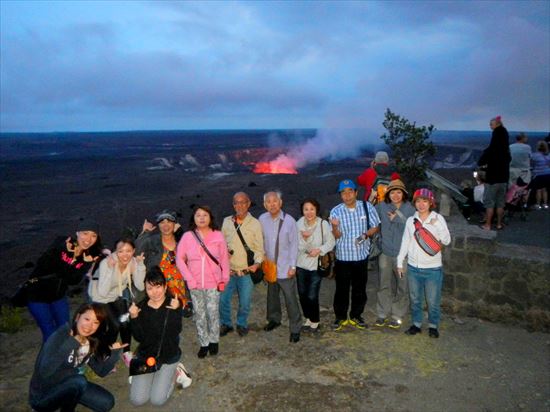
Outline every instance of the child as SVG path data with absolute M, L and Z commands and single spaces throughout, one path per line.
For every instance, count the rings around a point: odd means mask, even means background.
M 439 338 L 440 306 L 443 277 L 441 245 L 449 245 L 451 238 L 445 220 L 442 216 L 434 211 L 435 201 L 433 193 L 429 190 L 423 188 L 415 191 L 413 197 L 413 203 L 416 209 L 414 216 L 408 218 L 406 223 L 401 245 L 397 260 L 398 273 L 402 277 L 404 272 L 403 263 L 406 256 L 408 260 L 407 270 L 412 319 L 413 323 L 405 333 L 409 335 L 420 333 L 423 319 L 423 296 L 426 296 L 428 306 L 429 336 L 433 338 Z M 420 232 L 426 231 L 425 236 L 419 236 Z M 426 239 L 431 234 L 435 239 Z

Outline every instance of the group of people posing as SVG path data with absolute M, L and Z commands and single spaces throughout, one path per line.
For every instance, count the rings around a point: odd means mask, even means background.
M 112 254 L 102 249 L 97 226 L 94 222 L 81 222 L 75 236 L 57 239 L 40 258 L 31 279 L 47 277 L 29 298 L 28 308 L 42 330 L 44 343 L 38 356 L 30 387 L 30 404 L 36 411 L 49 411 L 62 407 L 69 411 L 80 403 L 94 410 L 111 410 L 115 399 L 106 389 L 86 380 L 81 370 L 87 364 L 100 375 L 110 373 L 120 356 L 131 371 L 130 401 L 136 406 L 149 402 L 160 406 L 169 398 L 176 384 L 189 385 L 189 375 L 181 363 L 180 336 L 183 316 L 192 314 L 199 342 L 198 358 L 218 355 L 220 337 L 233 332 L 244 338 L 249 332 L 248 322 L 254 285 L 260 271 L 273 270 L 276 278 L 267 283 L 267 321 L 263 329 L 268 332 L 281 326 L 282 314 L 280 295 L 284 296 L 289 325 L 289 342 L 299 342 L 302 333 L 316 333 L 320 330 L 319 295 L 322 279 L 319 264 L 321 257 L 335 252 L 334 275 L 335 285 L 333 330 L 338 331 L 348 326 L 359 329 L 368 328 L 363 316 L 367 298 L 368 262 L 372 238 L 380 238 L 379 273 L 375 326 L 399 329 L 410 306 L 412 322 L 406 333 L 411 336 L 422 332 L 424 301 L 428 303 L 428 328 L 430 337 L 439 338 L 441 292 L 443 277 L 441 247 L 450 243 L 450 234 L 444 218 L 435 211 L 435 198 L 430 190 L 423 188 L 414 191 L 411 204 L 407 189 L 397 174 L 384 189 L 381 200 L 359 200 L 357 187 L 353 180 L 343 180 L 337 188 L 342 202 L 331 209 L 328 221 L 321 218 L 318 200 L 310 198 L 303 200 L 300 208 L 302 215 L 297 221 L 283 210 L 283 197 L 280 191 L 269 191 L 263 195 L 264 213 L 257 219 L 250 214 L 251 198 L 242 191 L 233 196 L 234 213 L 224 219 L 220 231 L 209 206 L 195 206 L 187 231 L 182 230 L 175 213 L 165 210 L 156 217 L 156 226 L 146 220 L 137 239 L 123 238 L 117 241 Z M 87 274 L 90 279 L 88 293 L 90 302 L 80 306 L 70 324 L 67 286 L 79 283 Z M 238 308 L 233 322 L 232 300 L 237 292 Z M 139 343 L 131 352 L 131 338 Z M 379 188 L 371 186 L 364 197 Z M 376 159 L 385 160 L 382 151 Z

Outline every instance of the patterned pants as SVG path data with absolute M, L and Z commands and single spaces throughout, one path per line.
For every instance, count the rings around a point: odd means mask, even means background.
M 194 289 L 190 291 L 193 304 L 194 314 L 194 320 L 196 325 L 199 342 L 201 347 L 207 346 L 211 343 L 219 343 L 219 330 L 220 326 L 219 313 L 219 297 L 220 293 L 215 289 L 210 289 L 202 290 Z

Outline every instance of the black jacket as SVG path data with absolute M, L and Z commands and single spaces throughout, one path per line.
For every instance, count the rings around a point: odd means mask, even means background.
M 152 267 L 160 265 L 164 250 L 164 246 L 163 246 L 160 232 L 158 230 L 153 232 L 144 232 L 139 235 L 136 240 L 136 256 L 144 253 L 145 260 L 144 262 L 148 272 Z M 184 232 L 184 231 L 181 227 L 174 233 L 175 239 L 177 244 L 181 238 Z
M 162 305 L 157 310 L 147 305 L 148 299 L 146 299 L 139 304 L 141 310 L 137 318 L 130 320 L 132 335 L 139 344 L 136 353 L 138 357 L 145 359 L 151 356 L 156 358 L 161 341 L 164 325 L 166 319 L 166 327 L 164 336 L 160 350 L 160 354 L 157 360 L 160 364 L 171 364 L 177 362 L 181 356 L 181 351 L 179 347 L 179 338 L 182 328 L 182 313 L 181 308 L 174 310 L 166 307 L 170 302 L 168 296 Z
M 503 183 L 507 183 L 509 180 L 509 165 L 511 161 L 511 156 L 509 148 L 509 136 L 507 130 L 501 125 L 493 130 L 490 144 L 483 152 L 478 162 L 478 166 L 486 166 L 486 183 L 490 184 Z
M 83 254 L 74 259 L 74 253 L 68 250 L 67 243 L 67 237 L 60 236 L 56 238 L 50 246 L 39 258 L 34 269 L 29 278 L 41 277 L 48 275 L 55 275 L 40 283 L 40 288 L 33 288 L 29 293 L 28 301 L 43 302 L 52 302 L 65 296 L 69 285 L 75 285 L 79 283 L 94 263 L 85 261 Z

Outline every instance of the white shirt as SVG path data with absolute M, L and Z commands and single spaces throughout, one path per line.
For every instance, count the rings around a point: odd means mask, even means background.
M 432 211 L 423 223 L 416 211 L 414 216 L 408 218 L 405 226 L 400 251 L 397 258 L 397 268 L 403 268 L 404 260 L 406 256 L 408 260 L 408 265 L 418 268 L 437 268 L 442 266 L 442 254 L 439 252 L 433 256 L 428 255 L 418 244 L 414 237 L 415 228 L 414 223 L 415 218 L 419 220 L 425 228 L 429 230 L 443 245 L 450 245 L 451 237 L 445 219 L 438 213 Z M 430 223 L 432 219 L 436 219 L 435 223 Z

